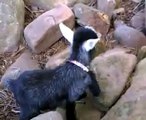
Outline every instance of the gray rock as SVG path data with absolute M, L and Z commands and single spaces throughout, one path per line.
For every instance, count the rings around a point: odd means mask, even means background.
M 127 50 L 116 48 L 115 49 L 107 51 L 107 52 L 95 58 L 91 63 L 91 69 L 95 74 L 101 90 L 101 94 L 97 98 L 97 105 L 98 105 L 100 110 L 107 111 L 110 106 L 116 101 L 124 89 L 130 75 L 130 74 L 133 70 L 136 64 L 137 60 L 135 55 L 126 53 Z
M 0 84 L 0 86 L 1 88 L 6 87 L 8 87 L 7 81 L 13 79 L 11 80 L 16 80 L 22 72 L 29 70 L 39 69 L 39 65 L 37 61 L 32 59 L 31 57 L 32 55 L 29 51 L 25 51 L 11 66 L 7 69 L 5 73 L 2 77 Z
M 141 47 L 141 48 L 138 52 L 137 59 L 138 57 L 138 61 L 139 61 L 143 59 L 146 57 L 146 46 L 145 46 Z
M 113 12 L 113 16 L 114 15 L 120 14 L 125 12 L 125 10 L 122 6 L 122 8 L 115 9 Z
M 55 110 L 60 113 L 63 119 L 64 120 L 66 120 L 66 111 L 64 107 L 64 109 L 59 107 Z
M 145 103 L 146 97 L 146 66 L 146 58 L 144 59 L 138 63 L 136 70 L 136 71 L 133 78 L 132 77 L 132 82 L 130 87 L 126 92 L 120 99 L 108 112 L 101 120 L 145 120 L 146 116 L 146 101 Z
M 144 11 L 146 17 L 146 6 L 144 9 L 145 13 Z M 146 18 L 145 20 L 145 29 L 146 27 Z M 146 1 L 145 0 L 145 2 L 146 2 Z
M 101 33 L 102 35 L 106 35 L 107 31 L 108 32 L 110 25 L 110 21 L 108 15 L 107 15 L 104 13 L 98 10 L 83 4 L 79 3 L 80 4 L 76 4 L 73 8 L 73 10 L 77 19 L 77 23 L 81 25 L 81 26 L 85 25 L 92 26 L 96 31 Z
M 71 49 L 67 48 L 61 52 L 57 54 L 56 54 L 50 58 L 46 64 L 46 68 L 51 69 L 53 69 L 60 65 L 64 63 L 69 56 L 70 52 L 70 50 Z
M 143 0 L 131 0 L 136 3 L 139 3 Z
M 18 48 L 18 42 L 20 41 L 23 28 L 24 20 L 24 5 L 23 0 L 1 0 L 0 3 L 0 26 L 1 30 L 0 35 L 0 53 L 9 52 L 13 52 L 17 50 Z
M 35 117 L 30 120 L 63 120 L 62 116 L 60 115 L 61 114 L 55 111 L 50 111 L 52 112 L 46 112 L 48 113 L 41 114 L 36 117 Z
M 73 13 L 70 8 L 65 5 L 61 4 L 60 4 L 53 9 L 49 11 L 48 11 L 41 15 L 32 22 L 25 28 L 24 32 L 24 36 L 28 45 L 32 50 L 33 52 L 38 53 L 39 53 L 45 50 L 62 37 L 62 35 L 59 28 L 58 24 L 61 22 L 65 22 L 65 23 L 68 27 L 73 28 L 74 24 L 74 17 Z
M 27 5 L 32 6 L 36 6 L 41 9 L 48 10 L 52 9 L 53 8 L 57 5 L 61 3 L 67 5 L 71 7 L 72 6 L 76 3 L 80 3 L 89 4 L 90 2 L 90 0 L 60 0 L 62 1 L 58 0 L 53 1 L 55 0 L 24 0 Z
M 117 20 L 117 22 L 116 20 L 114 24 L 115 26 L 114 37 L 117 41 L 118 43 L 124 46 L 129 47 L 136 48 L 140 48 L 142 46 L 146 45 L 146 39 L 145 35 L 141 32 L 133 28 L 126 25 L 126 23 L 125 25 L 123 21 Z
M 98 0 L 98 8 L 97 6 L 98 10 L 104 11 L 102 12 L 106 13 L 111 19 L 111 17 L 116 6 L 116 1 L 114 0 Z
M 145 14 L 143 9 L 142 11 L 140 11 L 133 16 L 131 20 L 131 23 L 132 27 L 133 27 L 140 31 L 144 28 L 145 24 Z

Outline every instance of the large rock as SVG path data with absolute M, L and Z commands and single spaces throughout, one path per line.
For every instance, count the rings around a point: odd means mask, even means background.
M 114 37 L 117 42 L 122 45 L 128 47 L 136 48 L 140 48 L 145 45 L 146 45 L 146 38 L 144 34 L 138 30 L 133 28 L 126 25 L 123 21 L 117 20 L 116 22 L 115 20 L 114 27 L 115 25 Z
M 114 0 L 97 0 L 98 2 L 97 6 L 98 5 L 97 9 L 98 7 L 98 10 L 100 10 L 107 14 L 110 18 L 111 18 L 111 17 L 116 6 L 116 1 Z
M 91 63 L 91 68 L 94 72 L 96 76 L 96 78 L 99 84 L 101 91 L 101 93 L 99 97 L 97 97 L 97 103 L 100 109 L 104 111 L 108 110 L 109 107 L 115 102 L 122 92 L 128 80 L 128 78 L 133 70 L 136 64 L 137 60 L 135 55 L 126 53 L 126 50 L 118 48 L 115 48 L 115 49 L 107 51 L 106 53 L 101 55 L 101 56 L 96 57 Z
M 146 15 L 146 5 L 145 5 L 144 12 L 145 10 L 144 14 L 145 12 L 145 17 Z M 146 18 L 145 20 L 145 29 L 146 27 Z M 145 4 L 146 4 L 146 2 L 145 0 Z
M 97 107 L 94 103 L 95 102 L 90 94 L 84 99 L 83 104 L 82 102 L 80 103 L 76 103 L 76 110 L 77 118 L 80 120 L 100 120 L 101 116 L 101 111 L 100 113 Z
M 145 14 L 143 9 L 142 11 L 140 11 L 133 16 L 131 20 L 131 23 L 132 27 L 133 27 L 140 31 L 145 27 Z
M 63 120 L 62 116 L 60 115 L 61 114 L 55 111 L 50 111 L 52 112 L 46 112 L 48 113 L 41 114 L 36 117 L 35 117 L 30 120 Z
M 17 79 L 22 72 L 29 70 L 39 69 L 39 65 L 37 61 L 32 59 L 31 55 L 32 57 L 32 55 L 29 51 L 25 51 L 13 64 L 9 67 L 3 76 L 1 80 L 0 85 L 1 89 L 3 87 L 8 87 L 7 81 L 11 79 L 15 79 L 13 80 Z
M 51 69 L 53 69 L 60 65 L 64 63 L 69 56 L 70 52 L 70 50 L 71 49 L 67 48 L 66 49 L 57 54 L 56 54 L 50 58 L 46 64 L 46 68 Z
M 73 8 L 73 10 L 77 19 L 78 24 L 82 25 L 86 25 L 91 26 L 98 32 L 99 32 L 104 35 L 106 35 L 107 31 L 108 32 L 110 25 L 110 21 L 108 16 L 104 13 L 98 10 L 83 4 L 79 3 L 80 4 L 76 4 Z
M 146 101 L 145 103 L 146 97 L 146 64 L 146 58 L 144 59 L 138 63 L 136 70 L 136 71 L 132 80 L 131 86 L 121 98 L 110 110 L 105 116 L 102 120 L 145 120 L 146 118 Z
M 143 0 L 131 0 L 136 3 L 139 3 Z
M 138 52 L 137 59 L 138 57 L 138 61 L 139 61 L 145 58 L 146 58 L 146 46 L 145 46 L 141 47 L 141 48 Z
M 71 7 L 72 6 L 76 3 L 80 3 L 89 4 L 90 2 L 90 0 L 24 0 L 27 5 L 32 6 L 36 6 L 41 9 L 49 10 L 55 7 L 56 5 L 61 4 L 59 3 L 65 4 Z
M 61 22 L 65 22 L 65 23 L 68 27 L 73 28 L 74 24 L 74 17 L 73 13 L 70 8 L 65 5 L 61 4 L 55 7 L 55 8 L 51 10 L 46 12 L 37 18 L 26 27 L 24 31 L 24 36 L 27 42 L 29 47 L 33 50 L 33 52 L 39 53 L 45 50 L 62 37 L 62 35 L 59 28 L 58 24 Z
M 1 0 L 0 3 L 0 29 L 1 27 L 0 36 L 0 53 L 7 52 L 12 52 L 17 50 L 18 48 L 18 42 L 20 41 L 23 28 L 24 20 L 24 5 L 23 0 Z

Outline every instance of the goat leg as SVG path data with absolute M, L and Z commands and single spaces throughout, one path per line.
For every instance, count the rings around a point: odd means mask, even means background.
M 69 120 L 77 120 L 76 115 L 75 106 L 75 102 L 67 102 L 66 105 L 66 119 Z
M 90 92 L 94 95 L 92 96 L 96 96 L 97 97 L 100 93 L 101 92 L 98 84 L 96 78 L 95 74 L 91 71 L 89 71 L 90 77 L 91 77 L 91 81 L 92 81 L 90 85 L 89 84 L 89 88 Z

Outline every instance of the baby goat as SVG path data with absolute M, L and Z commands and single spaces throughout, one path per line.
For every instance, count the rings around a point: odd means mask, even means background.
M 75 33 L 70 29 L 62 23 L 60 23 L 59 26 L 61 31 L 63 35 L 71 44 L 72 51 L 70 56 L 66 63 L 52 70 L 47 69 L 41 70 L 37 70 L 27 71 L 21 74 L 17 80 L 13 80 L 9 81 L 9 85 L 10 89 L 14 94 L 16 101 L 20 106 L 20 120 L 29 120 L 39 114 L 41 110 L 49 109 L 52 110 L 56 109 L 59 106 L 65 101 L 66 103 L 66 114 L 67 120 L 76 120 L 75 111 L 75 101 L 79 99 L 84 95 L 87 88 L 92 92 L 94 96 L 98 96 L 100 92 L 100 90 L 95 78 L 94 74 L 88 70 L 87 66 L 89 66 L 90 60 L 90 56 L 89 52 L 94 48 L 96 44 L 100 39 L 100 35 L 99 33 L 99 37 L 94 30 L 92 28 L 88 27 L 81 27 L 76 30 Z

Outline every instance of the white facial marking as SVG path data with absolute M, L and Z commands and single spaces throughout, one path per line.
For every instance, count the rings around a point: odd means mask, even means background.
M 86 41 L 83 45 L 83 48 L 87 51 L 89 51 L 94 48 L 97 42 L 101 40 L 101 35 L 102 37 L 101 33 L 97 32 L 96 31 L 93 27 L 89 26 L 85 26 L 85 28 L 92 30 L 94 33 L 95 31 L 95 35 L 96 33 L 98 37 L 97 39 L 90 39 Z
M 101 40 L 102 39 L 98 38 L 96 39 L 90 39 L 83 43 L 83 48 L 87 51 L 88 51 L 92 50 L 95 46 L 97 42 Z
M 101 38 L 102 34 L 101 36 L 101 33 L 97 32 L 93 27 L 89 26 L 85 26 L 85 28 L 89 29 L 96 33 L 99 38 Z
M 64 37 L 69 41 L 72 46 L 73 43 L 73 38 L 74 32 L 68 27 L 64 24 L 62 23 L 60 23 L 59 26 L 61 32 Z
M 89 26 L 85 26 L 85 28 L 89 29 L 95 32 L 96 33 L 97 33 L 95 29 L 93 27 Z

